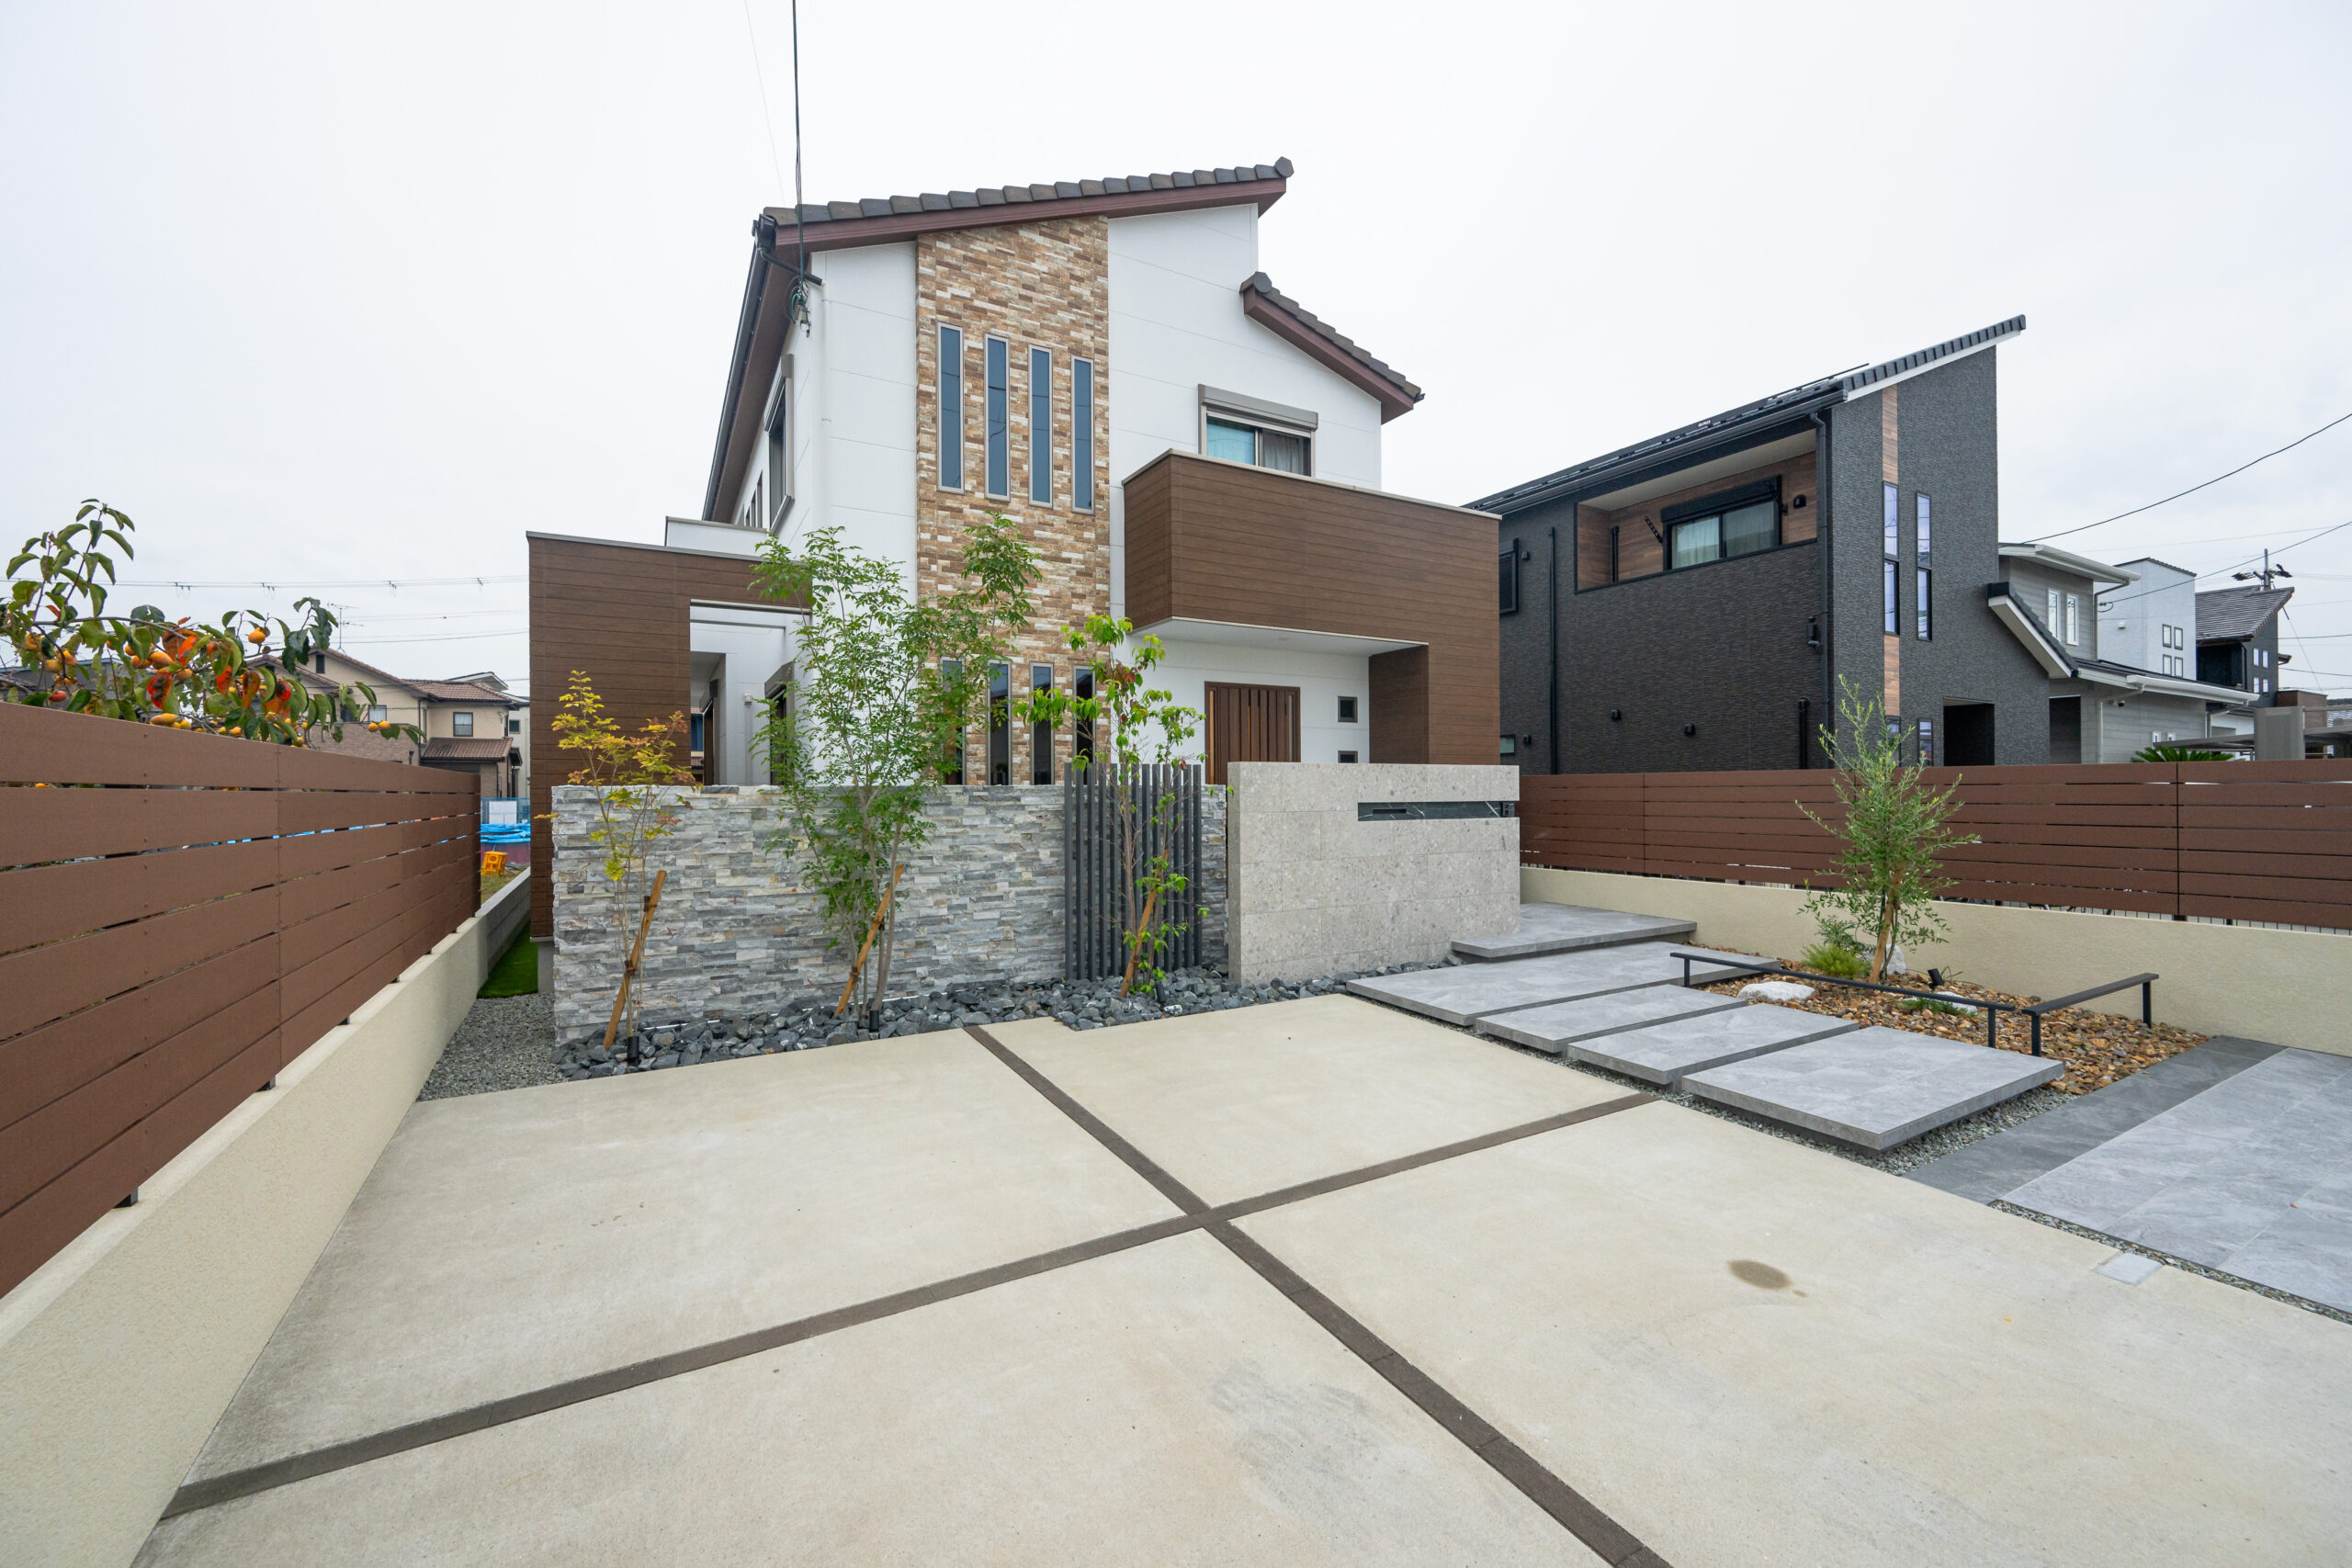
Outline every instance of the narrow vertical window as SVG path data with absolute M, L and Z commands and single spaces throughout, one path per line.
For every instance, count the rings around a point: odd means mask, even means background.
M 2066 594 L 2064 602 L 2064 639 L 2069 646 L 2080 645 L 2080 618 L 2081 598 L 2075 594 Z
M 2045 589 L 2045 615 L 2046 628 L 2053 637 L 2063 637 L 2064 630 L 2062 594 L 2058 589 Z
M 1039 721 L 1032 726 L 1032 784 L 1049 784 L 1053 782 L 1053 734 L 1051 726 Z M 1035 694 L 1049 692 L 1053 685 L 1053 665 L 1039 663 L 1031 667 L 1031 689 Z
M 966 735 L 960 727 L 947 746 L 941 763 L 941 775 L 943 783 L 959 784 L 965 784 Z M 940 681 L 943 687 L 952 691 L 963 676 L 960 660 L 942 659 L 939 669 Z
M 1080 511 L 1092 511 L 1094 495 L 1094 367 L 1091 361 L 1079 359 L 1072 361 L 1073 390 L 1072 458 L 1073 506 Z
M 1620 581 L 1621 559 L 1621 528 L 1617 525 L 1611 525 L 1609 534 L 1609 581 L 1612 583 Z
M 1883 633 L 1888 636 L 1899 636 L 1901 625 L 1898 588 L 1899 570 L 1899 492 L 1896 484 L 1887 483 L 1883 486 Z
M 1932 637 L 1931 571 L 1928 567 L 1922 566 L 1915 569 L 1916 589 L 1916 635 L 1918 639 L 1927 640 Z
M 1931 498 L 1924 492 L 1915 495 L 1915 545 L 1918 564 L 1925 565 L 1928 563 L 1931 552 Z
M 1001 338 L 985 338 L 986 410 L 986 491 L 992 496 L 1009 496 L 1009 346 Z
M 938 393 L 939 397 L 939 483 L 943 489 L 960 490 L 964 485 L 964 406 L 962 384 L 962 334 L 958 329 L 944 326 L 939 329 Z
M 1924 769 L 1936 766 L 1935 752 L 1934 728 L 1932 720 L 1924 718 L 1917 721 L 1917 764 Z
M 1052 355 L 1044 348 L 1032 348 L 1029 357 L 1029 498 L 1034 503 L 1050 504 L 1052 501 Z
M 992 784 L 1008 784 L 1011 773 L 1010 717 L 1010 668 L 1004 663 L 992 663 L 989 668 L 988 782 Z
M 1081 716 L 1074 723 L 1073 765 L 1081 765 L 1093 757 L 1095 750 L 1095 721 Z M 1092 700 L 1095 694 L 1093 670 L 1091 666 L 1076 669 L 1073 678 L 1073 690 L 1075 697 L 1081 702 Z

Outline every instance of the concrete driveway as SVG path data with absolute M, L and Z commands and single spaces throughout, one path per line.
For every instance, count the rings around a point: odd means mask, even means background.
M 2135 1285 L 2096 1272 L 2111 1249 L 1358 999 L 1338 997 L 1081 1033 L 1037 1021 L 419 1104 L 411 1113 L 140 1559 L 146 1564 L 373 1562 L 1981 1563 L 2338 1562 L 2352 1531 L 2352 1330 L 2248 1292 L 2168 1269 Z

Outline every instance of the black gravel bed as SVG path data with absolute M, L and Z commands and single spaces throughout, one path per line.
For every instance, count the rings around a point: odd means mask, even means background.
M 563 1081 L 555 1062 L 555 1031 L 550 996 L 544 994 L 477 999 L 435 1066 L 418 1098 L 423 1101 Z
M 618 1041 L 605 1051 L 600 1032 L 564 1043 L 555 1054 L 551 1070 L 564 1079 L 598 1077 L 1033 1018 L 1051 1018 L 1077 1031 L 1341 993 L 1350 980 L 1432 966 L 1402 964 L 1297 982 L 1235 983 L 1212 969 L 1193 969 L 1169 975 L 1154 993 L 1120 998 L 1118 981 L 1007 983 L 962 987 L 888 1001 L 872 1020 L 834 1017 L 832 998 L 812 996 L 797 999 L 781 1011 L 648 1020 L 641 1026 L 642 1039 Z

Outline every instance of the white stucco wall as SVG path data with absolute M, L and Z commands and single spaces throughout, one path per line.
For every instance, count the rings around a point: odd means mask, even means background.
M 1371 706 L 1367 656 L 1272 647 L 1257 647 L 1164 637 L 1169 660 L 1153 673 L 1156 683 L 1170 692 L 1176 702 L 1205 715 L 1204 687 L 1210 682 L 1295 686 L 1300 690 L 1300 761 L 1337 764 L 1340 750 L 1355 750 L 1360 761 L 1368 760 Z M 1342 694 L 1358 698 L 1358 721 L 1345 725 L 1337 722 L 1338 700 Z M 1204 753 L 1205 738 L 1197 738 L 1188 750 L 1196 757 Z
M 694 653 L 723 655 L 718 698 L 720 754 L 707 770 L 707 782 L 719 784 L 766 784 L 767 772 L 753 745 L 753 736 L 765 720 L 764 696 L 766 682 L 788 659 L 787 620 L 782 612 L 696 605 L 692 612 L 689 646 Z
M 2101 658 L 2147 671 L 2165 671 L 2165 656 L 2185 659 L 2185 676 L 2196 677 L 2196 630 L 2195 578 L 2189 573 L 2150 558 L 2121 564 L 2141 575 L 2138 582 L 2109 588 L 2100 600 L 2101 610 L 2097 644 Z M 2160 628 L 2167 625 L 2185 628 L 2184 647 L 2167 648 L 2161 642 Z
M 794 374 L 791 425 L 796 502 L 783 531 L 788 544 L 825 523 L 840 525 L 847 542 L 866 554 L 899 562 L 911 586 L 915 547 L 916 447 L 916 247 L 909 243 L 825 252 L 810 265 L 822 285 L 813 289 L 809 323 L 795 331 L 786 348 Z M 732 520 L 764 471 L 767 451 L 764 438 L 741 488 L 727 502 L 724 520 Z
M 1318 476 L 1377 490 L 1380 483 L 1380 411 L 1378 401 L 1244 316 L 1238 288 L 1257 268 L 1257 209 L 1247 205 L 1110 220 L 1109 394 L 1114 611 L 1125 610 L 1124 479 L 1165 450 L 1199 451 L 1199 387 L 1204 384 L 1317 413 L 1313 468 Z

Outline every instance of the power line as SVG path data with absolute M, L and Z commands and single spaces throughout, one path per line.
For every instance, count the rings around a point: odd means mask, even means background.
M 2039 543 L 2088 530 L 2151 510 L 2220 482 L 2313 438 L 2336 425 L 2352 420 L 2352 412 L 2347 412 L 2301 437 L 2212 479 L 2160 500 L 2095 523 L 2043 536 L 2027 542 Z
M 2304 538 L 2268 553 L 2278 555 L 2312 542 L 2352 525 L 2352 519 L 2314 532 Z M 2154 593 L 2166 592 L 2165 588 L 2152 588 L 2127 594 L 2099 595 L 2101 613 L 2116 604 Z M 2265 558 L 2261 554 L 2236 563 L 2199 574 L 2193 581 L 2199 581 L 2253 564 Z
M 743 11 L 753 60 L 761 103 L 771 154 L 772 167 L 780 195 L 784 186 L 780 156 L 775 132 L 767 91 L 750 6 L 750 0 L 743 0 Z M 796 20 L 796 50 L 797 46 L 797 24 Z
M 334 581 L 301 580 L 122 580 L 112 585 L 118 588 L 170 588 L 185 591 L 244 588 L 260 588 L 272 593 L 310 592 L 317 590 L 388 587 L 396 592 L 403 588 L 503 584 L 527 581 L 526 574 L 435 578 L 338 580 Z
M 509 628 L 471 632 L 428 634 L 416 636 L 386 637 L 362 637 L 349 639 L 353 644 L 369 646 L 433 642 L 465 641 L 485 638 L 528 636 L 528 627 Z

